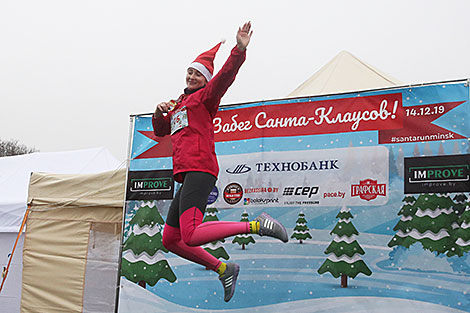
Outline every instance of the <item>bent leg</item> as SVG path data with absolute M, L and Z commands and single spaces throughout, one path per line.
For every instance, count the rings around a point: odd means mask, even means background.
M 185 243 L 190 246 L 197 246 L 228 237 L 240 234 L 245 234 L 250 233 L 250 229 L 249 222 L 237 222 L 215 221 L 201 223 L 203 219 L 203 214 L 200 209 L 193 207 L 188 209 L 182 214 L 180 218 L 181 236 Z
M 188 246 L 181 238 L 180 229 L 166 224 L 163 231 L 163 237 L 162 242 L 165 248 L 174 253 L 186 259 L 202 265 L 211 270 L 216 271 L 221 262 L 201 247 L 196 247 Z

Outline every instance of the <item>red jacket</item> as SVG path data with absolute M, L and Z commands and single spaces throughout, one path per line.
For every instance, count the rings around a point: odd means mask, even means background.
M 207 83 L 205 87 L 189 95 L 182 95 L 177 101 L 177 105 L 165 116 L 161 115 L 156 118 L 154 113 L 152 120 L 155 135 L 161 137 L 167 135 L 176 130 L 171 136 L 171 140 L 173 149 L 173 173 L 176 181 L 182 182 L 182 173 L 190 171 L 198 171 L 210 173 L 216 177 L 218 176 L 219 168 L 215 152 L 213 120 L 217 112 L 221 98 L 233 82 L 240 67 L 244 62 L 246 55 L 245 51 L 241 51 L 234 46 L 229 57 L 219 72 Z

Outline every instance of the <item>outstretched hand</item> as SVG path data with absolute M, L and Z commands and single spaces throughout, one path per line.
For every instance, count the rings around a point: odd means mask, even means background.
M 253 32 L 251 29 L 251 22 L 247 22 L 240 28 L 238 30 L 236 38 L 237 40 L 237 46 L 239 50 L 244 51 L 250 42 L 251 36 Z

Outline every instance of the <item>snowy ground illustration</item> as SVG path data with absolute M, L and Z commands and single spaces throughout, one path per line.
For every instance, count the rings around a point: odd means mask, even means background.
M 270 312 L 327 313 L 345 312 L 358 313 L 362 312 L 373 313 L 394 313 L 399 311 L 403 313 L 414 313 L 418 312 L 435 313 L 445 312 L 452 313 L 457 313 L 462 311 L 445 307 L 439 305 L 411 300 L 392 298 L 368 297 L 345 297 L 341 298 L 327 298 L 293 301 L 293 302 L 262 306 L 250 309 L 251 312 Z M 121 283 L 121 296 L 119 306 L 119 313 L 129 313 L 137 311 L 141 313 L 164 313 L 168 312 L 181 313 L 205 313 L 214 312 L 214 310 L 210 310 L 189 308 L 167 301 L 151 293 L 124 279 Z M 228 309 L 223 312 L 236 313 L 241 313 L 246 312 L 246 309 Z
M 119 312 L 149 312 L 202 312 L 226 310 L 230 312 L 241 312 L 249 308 L 256 311 L 286 312 L 286 308 L 300 312 L 343 312 L 346 310 L 352 312 L 470 312 L 470 275 L 452 272 L 449 266 L 443 267 L 448 262 L 431 254 L 418 256 L 414 261 L 421 263 L 426 270 L 410 268 L 390 268 L 380 266 L 380 262 L 388 260 L 391 249 L 386 246 L 392 236 L 362 233 L 357 237 L 366 253 L 363 258 L 373 273 L 370 277 L 359 275 L 354 279 L 349 279 L 348 288 L 340 288 L 340 280 L 328 274 L 318 275 L 317 270 L 326 257 L 323 252 L 332 239 L 328 230 L 320 230 L 310 229 L 313 239 L 300 244 L 295 239 L 286 244 L 276 240 L 257 237 L 256 244 L 248 246 L 244 251 L 239 245 L 227 244 L 223 245 L 231 257 L 230 261 L 239 263 L 241 267 L 235 295 L 228 304 L 223 301 L 222 287 L 215 273 L 168 253 L 168 262 L 178 278 L 173 284 L 162 280 L 153 287 L 148 286 L 146 290 L 122 278 L 121 301 Z

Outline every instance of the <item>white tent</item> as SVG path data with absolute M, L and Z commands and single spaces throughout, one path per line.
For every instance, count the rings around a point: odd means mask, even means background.
M 386 74 L 375 68 L 346 51 L 341 52 L 287 96 L 290 97 L 296 97 L 339 93 L 397 86 L 402 84 L 400 81 Z
M 105 147 L 72 151 L 45 153 L 34 153 L 25 155 L 6 157 L 0 157 L 0 269 L 8 264 L 8 256 L 13 246 L 27 206 L 28 189 L 31 172 L 46 172 L 64 174 L 91 174 L 118 169 L 123 163 L 117 160 Z M 0 306 L 2 312 L 19 312 L 21 287 L 23 237 L 22 235 L 11 263 L 6 282 L 0 295 Z
M 95 148 L 89 149 L 62 152 L 40 153 L 35 153 L 23 155 L 0 158 L 0 232 L 17 232 L 19 228 L 26 209 L 26 205 L 30 175 L 33 172 L 45 172 L 63 174 L 88 174 L 95 173 L 117 169 L 121 163 L 105 148 Z

